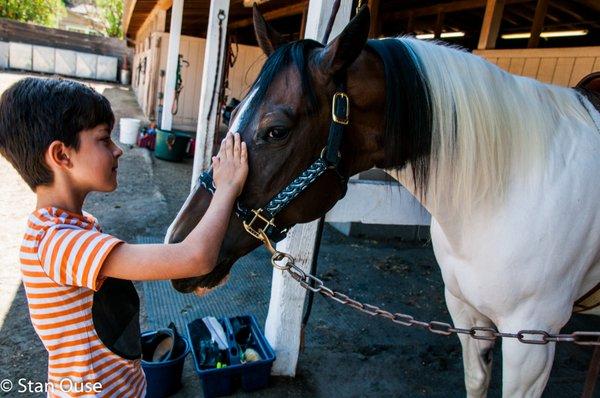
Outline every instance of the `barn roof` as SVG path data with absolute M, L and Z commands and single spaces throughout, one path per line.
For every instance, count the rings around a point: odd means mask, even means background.
M 476 48 L 487 0 L 475 0 L 443 1 L 437 0 L 370 0 L 369 3 L 379 4 L 377 35 L 386 36 L 433 33 L 439 25 L 442 33 L 453 32 L 464 32 L 464 36 L 446 39 L 468 48 Z M 552 47 L 597 45 L 600 34 L 600 3 L 596 0 L 553 0 L 548 2 L 543 31 L 583 30 L 588 32 L 583 36 L 563 38 L 542 39 L 539 47 Z M 307 0 L 263 0 L 259 6 L 268 20 L 272 22 L 276 29 L 291 39 L 300 37 L 303 13 L 308 4 Z M 505 4 L 500 29 L 500 36 L 508 34 L 529 32 L 532 27 L 537 0 L 504 0 Z M 252 9 L 243 4 L 251 5 L 252 1 L 246 0 L 230 0 L 229 31 L 240 43 L 255 44 L 252 29 Z M 128 37 L 133 38 L 155 6 L 170 9 L 173 0 L 126 0 L 124 23 Z M 184 0 L 182 34 L 191 36 L 205 37 L 210 0 Z M 527 40 L 518 40 L 499 39 L 496 48 L 515 48 L 527 46 Z M 167 31 L 171 14 L 167 12 Z

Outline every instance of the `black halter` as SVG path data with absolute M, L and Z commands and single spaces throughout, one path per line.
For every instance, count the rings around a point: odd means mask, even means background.
M 244 227 L 249 234 L 260 240 L 263 238 L 262 231 L 270 239 L 276 242 L 284 238 L 288 230 L 287 228 L 280 228 L 275 225 L 274 220 L 277 214 L 286 207 L 298 196 L 310 186 L 322 175 L 328 170 L 333 170 L 338 175 L 342 188 L 342 195 L 340 199 L 344 197 L 347 190 L 348 178 L 339 172 L 340 148 L 345 126 L 349 124 L 349 98 L 346 92 L 345 74 L 337 84 L 337 90 L 333 96 L 332 103 L 332 120 L 330 126 L 327 146 L 321 151 L 321 156 L 273 198 L 264 207 L 257 209 L 248 209 L 237 200 L 234 209 L 237 216 L 242 220 Z M 212 176 L 212 170 L 201 173 L 199 184 L 213 195 L 216 190 Z

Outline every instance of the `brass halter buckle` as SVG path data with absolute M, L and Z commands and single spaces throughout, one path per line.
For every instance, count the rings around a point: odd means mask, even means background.
M 349 98 L 347 94 L 343 92 L 336 92 L 333 97 L 332 104 L 332 118 L 334 122 L 344 125 L 349 125 L 349 111 L 350 109 Z M 336 105 L 338 100 L 344 101 L 345 103 L 344 107 L 345 113 L 344 115 L 338 115 L 336 112 L 337 107 Z
M 263 209 L 256 210 L 252 209 L 251 212 L 254 213 L 254 217 L 252 219 L 249 223 L 243 221 L 243 225 L 245 229 L 249 234 L 258 239 L 262 241 L 263 237 L 270 226 L 275 226 L 274 222 L 274 218 L 270 219 L 270 220 L 265 217 L 261 214 Z M 265 225 L 261 228 L 254 226 L 254 223 L 261 220 Z

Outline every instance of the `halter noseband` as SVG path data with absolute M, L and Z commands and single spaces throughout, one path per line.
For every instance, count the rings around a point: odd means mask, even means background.
M 263 241 L 263 235 L 276 242 L 285 238 L 288 229 L 276 227 L 274 220 L 278 213 L 285 208 L 298 196 L 310 186 L 329 169 L 335 171 L 342 187 L 342 194 L 340 199 L 344 197 L 347 190 L 348 178 L 341 173 L 338 168 L 340 159 L 340 147 L 345 126 L 349 124 L 349 111 L 350 107 L 349 98 L 346 92 L 345 74 L 342 74 L 341 78 L 337 80 L 337 89 L 332 98 L 332 117 L 327 144 L 323 149 L 319 158 L 315 161 L 288 185 L 270 200 L 266 206 L 258 209 L 248 209 L 236 200 L 234 212 L 242 221 L 245 229 L 251 236 Z M 216 190 L 212 176 L 212 170 L 201 173 L 199 184 L 213 195 Z

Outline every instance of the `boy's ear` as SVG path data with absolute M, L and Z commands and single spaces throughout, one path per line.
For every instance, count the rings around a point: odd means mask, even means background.
M 54 165 L 58 167 L 69 168 L 73 165 L 69 156 L 69 152 L 63 141 L 56 140 L 51 143 L 46 152 L 46 161 L 49 166 Z

